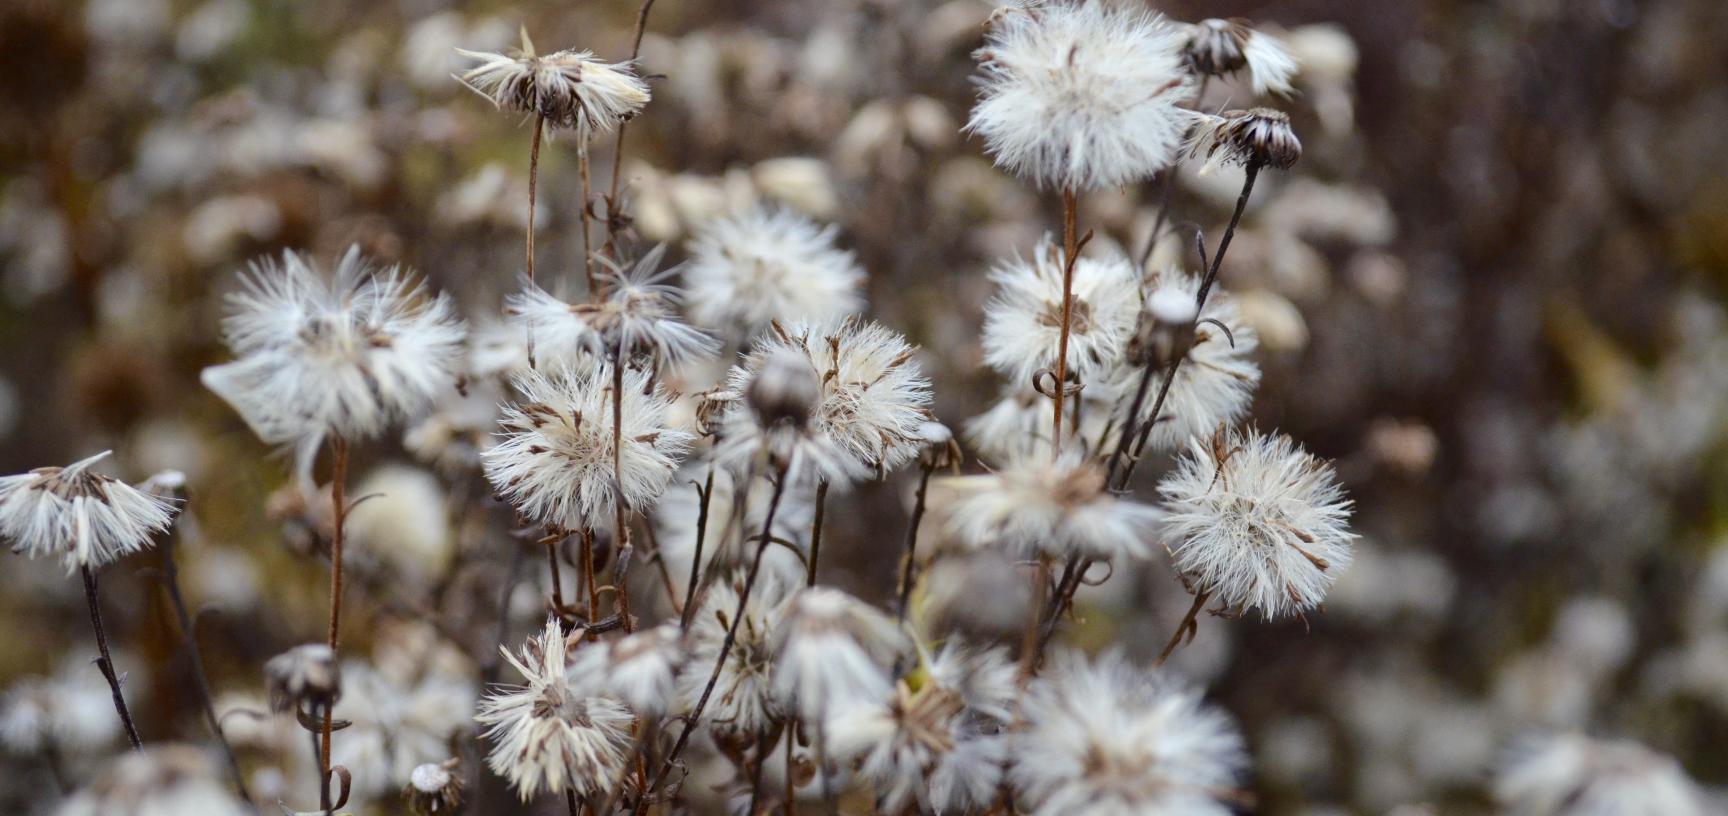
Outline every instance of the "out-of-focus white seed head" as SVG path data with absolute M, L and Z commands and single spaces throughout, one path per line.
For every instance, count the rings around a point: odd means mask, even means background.
M 719 218 L 701 226 L 690 246 L 691 260 L 683 269 L 693 321 L 744 341 L 772 321 L 793 322 L 830 322 L 857 311 L 863 305 L 858 289 L 864 276 L 852 253 L 836 247 L 836 227 L 822 227 L 802 216 L 786 210 L 755 208 L 738 215 Z
M 265 663 L 264 672 L 271 710 L 281 712 L 303 709 L 309 712 L 333 705 L 342 695 L 341 671 L 334 652 L 326 643 L 312 643 L 298 646 L 272 658 Z
M 1673 758 L 1654 752 L 1636 742 L 1595 740 L 1578 733 L 1525 737 L 1514 744 L 1496 772 L 1492 787 L 1495 800 L 1512 816 L 1705 816 L 1708 811 L 1703 793 Z
M 1037 371 L 1054 368 L 1063 322 L 1064 260 L 1060 249 L 1047 236 L 1029 261 L 1017 257 L 997 265 L 990 273 L 990 279 L 999 289 L 986 308 L 982 340 L 986 362 L 1019 386 L 1029 385 Z M 1081 257 L 1076 261 L 1072 289 L 1066 371 L 1082 380 L 1118 361 L 1133 334 L 1141 305 L 1138 276 L 1131 261 L 1118 254 L 1104 257 Z

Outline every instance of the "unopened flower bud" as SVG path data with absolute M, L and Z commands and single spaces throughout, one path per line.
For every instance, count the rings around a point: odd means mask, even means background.
M 272 711 L 283 712 L 293 710 L 306 702 L 318 707 L 334 704 L 341 694 L 340 672 L 334 651 L 326 644 L 317 643 L 298 646 L 271 659 L 265 665 L 265 674 Z

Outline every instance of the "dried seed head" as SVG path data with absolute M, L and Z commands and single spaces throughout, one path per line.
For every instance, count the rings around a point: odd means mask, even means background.
M 1212 76 L 1223 76 L 1240 70 L 1248 65 L 1245 50 L 1253 31 L 1244 20 L 1211 18 L 1190 26 L 1188 39 L 1184 47 L 1184 53 L 1190 65 L 1196 73 Z
M 1258 165 L 1287 170 L 1301 158 L 1302 145 L 1293 132 L 1288 115 L 1281 111 L 1265 108 L 1227 111 L 1219 117 L 1200 114 L 1201 122 L 1192 140 L 1193 153 L 1205 152 L 1209 166 L 1221 164 Z
M 417 816 L 454 813 L 461 804 L 463 795 L 463 782 L 460 774 L 455 772 L 460 762 L 453 758 L 441 763 L 427 763 L 415 767 L 411 773 L 409 784 L 402 790 L 410 811 Z
M 327 644 L 315 643 L 298 646 L 271 659 L 265 665 L 265 674 L 271 709 L 278 712 L 292 711 L 306 703 L 314 707 L 333 705 L 341 695 L 340 669 L 334 652 Z
M 786 422 L 801 428 L 809 422 L 821 397 L 821 386 L 808 360 L 788 349 L 780 348 L 767 355 L 760 369 L 750 381 L 745 394 L 745 399 L 764 427 Z

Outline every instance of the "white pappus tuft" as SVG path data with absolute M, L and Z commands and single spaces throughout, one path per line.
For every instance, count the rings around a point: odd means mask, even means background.
M 673 695 L 675 679 L 684 659 L 681 628 L 674 621 L 616 639 L 590 645 L 578 651 L 572 663 L 571 674 L 578 688 L 619 699 L 640 715 L 660 716 L 664 714 Z
M 499 443 L 482 455 L 485 473 L 495 488 L 524 514 L 542 523 L 566 530 L 607 528 L 613 522 L 618 494 L 630 509 L 643 509 L 661 494 L 688 448 L 693 435 L 665 426 L 670 400 L 660 388 L 649 389 L 649 374 L 626 366 L 623 377 L 617 480 L 614 473 L 613 374 L 609 363 L 582 374 L 567 368 L 550 374 L 530 369 L 513 380 L 521 401 L 505 407 Z
M 1075 651 L 1055 654 L 1046 672 L 1032 683 L 1021 709 L 1026 727 L 1013 735 L 1011 781 L 1033 816 L 1085 813 L 1095 816 L 1229 816 L 1234 810 L 1219 799 L 1230 794 L 1246 763 L 1243 741 L 1226 714 L 1202 703 L 1199 695 L 1132 666 L 1116 653 L 1108 653 L 1092 664 Z
M 604 301 L 569 303 L 528 282 L 523 292 L 507 297 L 506 312 L 512 322 L 527 329 L 534 339 L 537 362 L 578 367 L 590 364 L 593 357 L 617 357 L 629 361 L 648 359 L 658 363 L 677 365 L 714 352 L 716 345 L 711 337 L 684 322 L 677 311 L 684 299 L 678 289 L 664 281 L 677 274 L 678 269 L 658 269 L 666 248 L 659 246 L 648 252 L 627 269 L 615 267 L 604 276 L 609 285 Z
M 755 737 L 785 715 L 786 708 L 772 686 L 775 661 L 773 635 L 786 613 L 789 586 L 776 575 L 764 572 L 754 586 L 736 632 L 735 642 L 720 670 L 710 699 L 702 714 L 706 726 L 720 734 Z M 694 710 L 718 660 L 745 582 L 745 571 L 739 570 L 709 587 L 689 626 L 689 656 L 677 684 L 679 702 L 685 712 Z
M 551 618 L 538 636 L 529 640 L 519 656 L 504 649 L 504 657 L 528 680 L 525 686 L 495 688 L 482 699 L 475 720 L 488 728 L 483 735 L 494 744 L 487 760 L 493 771 L 509 781 L 525 803 L 542 791 L 561 793 L 571 789 L 580 797 L 610 789 L 625 760 L 634 718 L 622 704 L 610 698 L 583 696 L 571 689 L 565 636 L 556 618 Z
M 788 613 L 775 636 L 777 666 L 774 678 L 776 692 L 808 721 L 820 723 L 834 711 L 886 697 L 892 686 L 888 670 L 895 657 L 909 651 L 910 641 L 893 619 L 855 597 L 836 589 L 814 586 L 803 589 L 793 597 Z
M 439 391 L 454 387 L 463 357 L 464 328 L 445 296 L 431 297 L 400 268 L 374 269 L 354 246 L 342 256 L 331 279 L 316 270 L 307 258 L 292 252 L 254 263 L 244 278 L 244 290 L 228 297 L 232 313 L 223 321 L 225 338 L 238 360 L 204 369 L 201 379 L 205 385 L 232 405 L 261 439 L 270 444 L 315 443 L 328 433 L 354 440 L 373 436 L 394 420 L 406 418 L 424 409 Z
M 974 548 L 1000 546 L 1019 558 L 1045 554 L 1064 559 L 1072 554 L 1094 559 L 1141 558 L 1148 556 L 1161 513 L 1157 508 L 1120 498 L 1107 489 L 1104 466 L 1073 449 L 1054 457 L 1045 446 L 1020 453 L 993 473 L 943 478 L 930 484 L 932 505 L 943 519 L 946 529 L 964 544 Z
M 703 225 L 689 247 L 691 259 L 683 269 L 692 319 L 700 325 L 745 339 L 772 321 L 826 323 L 858 311 L 863 304 L 858 290 L 864 275 L 852 253 L 835 247 L 836 226 L 821 226 L 790 210 L 757 208 L 738 215 L 718 218 Z
M 997 164 L 1039 186 L 1072 191 L 1119 187 L 1150 176 L 1175 162 L 1189 120 L 1180 105 L 1191 95 L 1193 81 L 1184 64 L 1182 32 L 1160 17 L 1095 0 L 1077 0 L 1044 5 L 1005 7 L 993 15 L 985 46 L 973 54 L 980 64 L 980 96 L 966 129 L 981 135 Z
M 999 291 L 986 308 L 982 339 L 986 362 L 1018 385 L 1029 384 L 1038 370 L 1054 369 L 1063 321 L 1064 260 L 1060 249 L 1046 236 L 1029 262 L 1018 257 L 998 265 L 989 275 Z M 1119 254 L 1108 257 L 1080 257 L 1075 261 L 1066 370 L 1081 380 L 1119 360 L 1135 329 L 1140 306 L 1139 280 L 1133 263 Z
M 636 116 L 651 98 L 649 86 L 636 73 L 633 63 L 609 63 L 595 58 L 591 51 L 562 50 L 539 56 L 524 30 L 521 50 L 511 55 L 456 49 L 459 54 L 480 62 L 457 79 L 501 109 L 539 115 L 554 127 L 574 130 L 583 142 Z
M 1596 740 L 1577 733 L 1525 737 L 1514 744 L 1495 774 L 1492 787 L 1494 797 L 1510 816 L 1703 816 L 1707 811 L 1703 793 L 1673 758 L 1652 751 L 1636 742 L 1621 740 Z
M 0 477 L 0 537 L 12 543 L 13 550 L 33 557 L 58 555 L 68 573 L 81 567 L 98 568 L 118 558 L 148 548 L 154 535 L 168 530 L 176 508 L 172 502 L 90 469 L 110 454 L 106 451 L 64 467 L 42 467 L 23 474 Z
M 232 793 L 213 756 L 203 749 L 183 744 L 156 744 L 117 757 L 89 786 L 63 801 L 54 812 L 58 816 L 112 816 L 117 813 L 132 816 L 179 816 L 184 813 L 205 816 L 247 816 L 256 812 Z
M 1329 588 L 1350 563 L 1353 535 L 1346 526 L 1351 506 L 1329 465 L 1300 449 L 1289 437 L 1219 430 L 1209 441 L 1193 440 L 1189 451 L 1158 486 L 1166 511 L 1164 531 L 1177 571 L 1234 612 L 1258 608 L 1267 619 L 1302 613 L 1321 604 Z

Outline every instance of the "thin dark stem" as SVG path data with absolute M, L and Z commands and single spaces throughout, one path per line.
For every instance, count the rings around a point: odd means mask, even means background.
M 762 775 L 772 746 L 769 742 L 768 733 L 765 729 L 757 738 L 755 746 L 755 761 L 751 776 L 751 788 L 749 806 L 745 812 L 746 816 L 755 816 L 758 808 L 761 790 Z
M 714 487 L 715 468 L 711 460 L 699 500 L 695 547 L 680 623 L 681 629 L 687 629 L 694 611 L 694 600 L 700 576 L 712 494 Z
M 554 611 L 561 615 L 565 607 L 565 601 L 563 596 L 561 574 L 557 554 L 559 545 L 564 539 L 564 535 L 553 535 L 545 538 L 545 544 L 548 568 L 552 586 Z
M 670 772 L 681 752 L 700 723 L 701 718 L 735 642 L 738 628 L 745 614 L 750 595 L 761 569 L 765 554 L 772 540 L 771 533 L 776 514 L 785 490 L 789 468 L 782 467 L 777 476 L 755 554 L 731 618 L 714 667 L 696 705 L 688 716 L 685 726 L 645 796 L 661 784 Z
M 620 122 L 617 127 L 610 184 L 607 200 L 607 212 L 608 232 L 606 245 L 608 252 L 614 252 L 616 243 L 615 227 L 619 222 L 619 216 L 616 210 L 619 206 L 622 160 L 627 122 Z M 638 58 L 650 10 L 655 0 L 644 0 L 638 11 L 630 60 L 633 64 Z
M 327 643 L 333 654 L 338 653 L 342 601 L 344 528 L 347 511 L 345 489 L 349 452 L 347 440 L 339 435 L 332 438 L 332 481 L 331 488 L 333 515 L 333 526 L 331 544 L 330 614 Z M 320 785 L 324 798 L 328 797 L 328 784 L 333 726 L 333 706 L 326 706 L 321 737 L 321 755 L 324 763 L 320 769 Z
M 1062 194 L 1063 214 L 1063 298 L 1058 346 L 1055 361 L 1053 407 L 1053 446 L 1056 452 L 1061 452 L 1067 367 L 1066 362 L 1072 323 L 1072 289 L 1078 242 L 1077 227 L 1077 200 L 1073 191 L 1064 190 Z
M 580 810 L 574 789 L 572 788 L 566 788 L 565 792 L 568 811 L 569 816 L 580 816 Z
M 89 565 L 81 565 L 81 571 L 91 620 L 100 654 L 98 666 L 110 686 L 113 703 L 126 731 L 131 747 L 135 750 L 141 749 L 142 741 L 124 699 L 119 679 L 114 668 L 101 615 L 98 597 L 98 584 L 96 574 Z
M 1177 170 L 1177 166 L 1173 165 L 1160 175 L 1158 182 L 1160 189 L 1160 205 L 1154 224 L 1139 258 L 1137 271 L 1143 274 L 1155 249 L 1169 212 Z
M 588 153 L 587 144 L 583 143 L 578 148 L 578 164 L 582 201 L 580 210 L 583 263 L 590 300 L 599 300 L 599 291 L 595 274 L 590 241 L 589 204 L 591 192 Z
M 918 534 L 926 509 L 927 490 L 932 474 L 935 469 L 936 460 L 932 458 L 927 460 L 921 470 L 919 485 L 915 495 L 915 500 L 905 539 L 902 571 L 898 589 L 896 609 L 897 618 L 902 621 L 905 619 L 914 575 Z
M 1228 225 L 1196 296 L 1197 307 L 1195 314 L 1196 322 L 1200 319 L 1211 289 L 1218 277 L 1223 261 L 1252 192 L 1260 167 L 1259 162 L 1250 162 L 1246 168 L 1245 181 Z M 1149 417 L 1140 427 L 1133 451 L 1127 456 L 1118 488 L 1125 487 L 1131 478 L 1151 432 L 1161 417 L 1164 404 L 1171 386 L 1188 355 L 1184 352 L 1173 360 L 1163 381 Z M 1123 434 L 1128 435 L 1137 417 L 1131 414 Z
M 180 628 L 207 725 L 223 753 L 237 791 L 243 800 L 250 804 L 252 800 L 236 757 L 222 730 L 213 706 L 213 696 L 203 662 L 192 619 L 187 610 L 178 583 L 178 573 L 174 555 L 176 536 L 171 532 L 164 540 L 161 550 L 163 583 Z
M 630 542 L 627 516 L 629 512 L 623 495 L 621 463 L 622 402 L 624 364 L 620 354 L 613 354 L 612 402 L 612 451 L 616 517 L 614 543 L 617 600 L 625 631 L 632 632 L 634 628 L 630 613 L 627 568 L 629 558 Z
M 807 586 L 815 586 L 817 577 L 818 562 L 823 533 L 826 502 L 829 486 L 827 480 L 823 479 L 818 481 L 816 493 L 814 518 L 812 526 L 812 537 L 810 555 L 807 571 Z
M 595 575 L 595 535 L 591 529 L 584 531 L 581 551 L 582 569 L 587 599 L 587 619 L 590 625 L 599 619 L 597 582 Z M 591 640 L 596 638 L 590 633 Z
M 531 285 L 536 280 L 535 260 L 535 238 L 538 165 L 543 132 L 545 127 L 543 114 L 535 117 L 534 131 L 531 139 L 530 162 L 528 188 L 528 209 L 525 233 L 526 272 Z M 529 365 L 533 367 L 535 358 L 533 330 L 531 325 L 526 332 L 526 353 Z
M 1020 676 L 1022 684 L 1036 672 L 1036 652 L 1043 609 L 1048 597 L 1051 568 L 1049 555 L 1040 555 L 1037 567 L 1033 576 L 1033 596 L 1029 605 L 1026 626 L 1022 641 Z
M 1078 555 L 1072 555 L 1068 560 L 1058 581 L 1050 612 L 1047 618 L 1035 652 L 1035 664 L 1041 660 L 1042 654 L 1055 632 L 1061 617 L 1070 604 L 1091 562 L 1083 562 Z
M 1200 591 L 1195 596 L 1194 601 L 1154 664 L 1155 668 L 1163 665 L 1170 656 L 1184 640 L 1184 635 L 1193 630 L 1197 630 L 1197 617 L 1210 596 L 1210 592 Z

